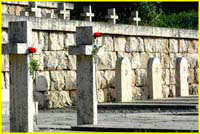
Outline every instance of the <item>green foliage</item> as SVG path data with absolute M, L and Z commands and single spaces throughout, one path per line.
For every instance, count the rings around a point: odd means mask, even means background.
M 194 11 L 182 11 L 182 12 L 169 14 L 164 14 L 160 16 L 160 21 L 158 26 L 162 27 L 177 28 L 179 28 L 194 29 L 198 30 L 198 13 Z
M 30 73 L 33 77 L 33 79 L 35 79 L 36 73 L 36 72 L 39 68 L 38 60 L 33 59 L 33 55 L 31 53 L 29 57 L 30 59 L 30 65 L 29 70 L 30 68 Z
M 119 18 L 116 23 L 126 24 L 130 24 L 132 22 L 128 19 L 130 16 L 132 11 L 138 10 L 139 12 L 139 16 L 141 20 L 138 25 L 149 26 L 155 26 L 162 27 L 175 28 L 194 29 L 198 29 L 198 2 L 193 2 L 193 6 L 190 6 L 192 2 L 184 2 L 186 3 L 180 2 L 173 3 L 167 2 L 78 2 L 73 4 L 75 4 L 75 10 L 72 10 L 71 13 L 72 19 L 76 19 L 83 20 L 83 17 L 80 16 L 80 13 L 83 12 L 83 5 L 87 5 L 91 4 L 92 6 L 92 10 L 95 15 L 95 16 L 92 21 L 105 22 L 105 17 L 107 14 L 107 9 L 110 8 L 116 8 L 116 14 L 117 14 Z M 179 5 L 185 5 L 182 7 Z M 177 7 L 176 9 L 175 5 L 179 6 Z
M 143 2 L 139 4 L 139 12 L 142 19 L 141 23 L 139 24 L 146 26 L 156 26 L 160 27 L 177 28 L 194 29 L 198 29 L 198 13 L 195 11 L 194 10 L 190 11 L 182 11 L 178 13 L 167 13 L 163 12 L 161 3 L 159 2 Z

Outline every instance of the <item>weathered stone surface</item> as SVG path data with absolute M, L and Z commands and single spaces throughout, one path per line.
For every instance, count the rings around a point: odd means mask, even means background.
M 2 61 L 2 66 L 1 64 L 2 68 L 2 71 L 9 71 L 9 55 L 2 55 L 4 54 L 1 55 Z
M 103 89 L 104 95 L 104 99 L 105 101 L 103 102 L 116 102 L 116 89 L 112 88 L 107 88 L 109 89 Z
M 198 84 L 193 84 L 189 86 L 189 91 L 190 95 L 198 95 Z
M 179 43 L 177 39 L 169 39 L 169 44 L 170 52 L 173 53 L 177 53 L 178 51 L 179 46 L 178 43 Z
M 162 92 L 163 98 L 168 98 L 169 97 L 170 87 L 167 85 L 163 85 L 163 87 L 161 88 L 163 88 Z
M 190 41 L 188 49 L 188 53 L 193 53 L 191 54 L 195 53 L 198 53 L 198 40 L 193 40 L 191 41 Z
M 195 74 L 194 69 L 188 69 L 188 80 L 187 78 L 188 82 L 189 83 L 194 83 L 195 78 Z
M 114 88 L 116 85 L 115 76 L 115 74 L 116 76 L 115 71 L 105 71 L 104 76 L 104 77 L 106 81 L 106 86 L 107 88 L 110 87 Z
M 48 108 L 48 102 L 49 100 L 47 92 L 43 92 L 45 93 L 35 91 L 33 95 L 34 99 L 34 101 L 37 101 L 38 103 L 38 108 L 41 109 Z
M 186 59 L 184 58 L 177 58 L 176 63 L 176 77 L 175 75 L 176 79 L 176 96 L 188 96 L 189 94 L 188 76 L 188 64 Z
M 52 92 L 48 92 L 48 96 L 49 100 L 48 102 L 49 108 L 60 108 L 65 107 L 69 105 L 71 105 L 71 103 L 72 103 L 69 95 L 69 91 L 50 91 Z
M 131 76 L 132 78 L 131 83 L 132 89 L 135 87 L 136 83 L 136 78 L 135 71 L 133 69 L 131 72 Z
M 104 94 L 103 89 L 99 89 L 97 90 L 97 94 L 98 102 L 99 102 L 102 103 L 100 102 L 105 102 Z
M 65 89 L 65 78 L 64 80 L 66 73 L 65 71 L 50 71 L 50 75 L 51 85 L 51 90 L 59 90 L 60 91 Z
M 137 69 L 141 67 L 140 58 L 140 54 L 138 53 L 133 53 L 131 59 L 132 69 Z
M 112 36 L 108 36 L 104 35 L 102 38 L 102 44 L 99 45 L 103 45 L 104 49 L 108 52 L 110 52 L 114 50 L 114 45 L 113 47 L 114 44 Z
M 147 71 L 144 69 L 136 69 L 135 72 L 136 82 L 136 86 L 143 86 L 147 84 Z
M 179 41 L 179 52 L 182 53 L 187 53 L 188 52 L 189 42 L 190 41 L 182 39 L 180 40 Z
M 44 71 L 40 72 L 38 71 L 36 75 L 35 86 L 35 90 L 38 91 L 46 91 L 50 89 L 50 79 L 49 72 L 48 71 Z
M 129 59 L 130 58 L 124 57 L 126 58 L 120 57 L 122 58 L 118 58 L 116 65 L 115 77 L 116 79 L 116 90 L 117 94 L 116 99 L 117 102 L 131 102 L 132 100 L 132 77 L 131 72 L 132 74 L 131 67 L 131 63 Z
M 162 83 L 163 85 L 162 76 L 162 71 L 160 62 L 158 58 L 150 58 L 148 62 L 147 75 L 147 80 L 148 78 L 147 84 L 149 92 L 149 94 L 148 94 L 150 99 L 154 99 L 163 98 L 162 93 Z
M 73 90 L 68 91 L 70 92 L 70 98 L 73 106 L 75 106 L 77 103 L 76 99 L 77 101 L 77 91 Z
M 170 84 L 175 84 L 176 82 L 175 77 L 176 79 L 175 74 L 175 69 L 170 69 Z
M 160 54 L 161 60 L 161 67 L 164 68 L 169 68 L 170 66 L 170 58 L 169 54 L 163 53 Z
M 187 60 L 189 68 L 198 68 L 198 54 L 194 53 L 196 54 L 185 54 L 184 56 Z
M 67 69 L 68 67 L 67 68 L 68 64 L 67 53 L 66 51 L 45 51 L 44 54 L 44 69 L 49 70 L 58 70 Z
M 114 37 L 114 50 L 116 51 L 120 51 L 124 52 L 125 51 L 126 39 L 125 37 L 121 36 L 119 37 Z
M 67 60 L 68 59 L 67 63 L 68 61 L 67 68 L 71 70 L 76 70 L 76 56 L 74 55 L 68 55 L 68 56 Z
M 176 85 L 170 85 L 169 96 L 167 97 L 175 97 L 176 95 Z
M 49 38 L 49 45 L 48 46 L 49 50 L 63 50 L 64 48 L 64 34 L 61 32 L 57 32 L 53 33 L 50 33 Z
M 97 77 L 97 89 L 102 89 L 107 87 L 108 86 L 107 83 L 105 76 L 105 71 L 97 71 L 97 75 L 96 73 Z
M 194 77 L 195 83 L 198 83 L 199 81 L 199 77 L 198 79 L 199 75 L 198 76 L 199 72 L 198 74 L 199 70 L 200 69 L 195 69 L 194 71 L 194 75 L 195 79 Z
M 7 43 L 8 43 L 8 34 L 7 30 L 2 30 L 1 36 L 3 37 L 1 38 L 2 44 Z
M 133 88 L 132 92 L 133 96 L 133 100 L 144 100 L 148 99 L 148 91 L 146 86 L 142 87 L 137 87 Z
M 15 13 L 16 11 L 16 16 L 20 16 L 20 12 L 24 10 L 24 8 L 20 6 L 16 6 L 16 10 Z
M 65 80 L 65 90 L 77 89 L 76 84 L 76 72 L 74 71 L 66 71 L 65 74 L 65 78 L 64 76 Z
M 184 56 L 180 53 L 171 53 L 169 54 L 170 58 L 170 68 L 173 69 L 176 67 L 176 58 L 181 57 L 182 57 Z
M 151 53 L 142 52 L 141 54 L 140 52 L 140 68 L 145 69 L 143 68 L 147 68 L 147 64 L 150 57 L 153 57 L 153 54 Z
M 67 48 L 70 46 L 75 45 L 75 43 L 76 35 L 73 33 L 67 33 L 65 34 L 64 35 L 64 47 Z
M 98 57 L 99 59 L 98 69 L 100 70 L 105 69 L 114 69 L 115 67 L 117 56 L 116 57 L 116 52 L 108 52 L 103 55 Z
M 131 25 L 115 25 L 97 22 L 93 22 L 92 25 L 90 22 L 80 21 L 71 21 L 66 23 L 66 21 L 56 19 L 52 19 L 50 24 L 49 21 L 49 19 L 42 19 L 42 20 L 38 18 L 23 18 L 25 17 L 18 18 L 14 16 L 10 16 L 2 15 L 2 25 L 4 28 L 8 27 L 7 21 L 8 22 L 16 19 L 20 21 L 21 20 L 28 20 L 28 19 L 33 21 L 33 29 L 40 30 L 46 30 L 51 31 L 49 30 L 58 31 L 63 31 L 74 32 L 76 31 L 75 27 L 78 26 L 87 26 L 89 25 L 94 26 L 95 31 L 99 31 L 106 34 L 128 35 L 131 36 L 141 36 L 158 37 L 162 37 L 175 38 L 173 37 L 179 38 L 179 37 L 183 38 L 194 39 L 198 39 L 198 31 L 196 30 L 190 30 L 176 29 L 164 28 L 154 27 L 150 27 L 138 26 L 138 27 Z M 48 25 L 45 24 L 47 24 L 48 22 Z
M 166 39 L 152 38 L 144 38 L 145 51 L 148 52 L 163 52 L 167 53 L 168 51 L 168 40 Z
M 152 38 L 154 39 L 150 38 L 144 38 L 144 44 L 146 53 L 147 52 L 156 52 L 156 39 Z
M 128 37 L 126 42 L 125 51 L 128 52 L 143 52 L 144 50 L 144 43 L 142 38 L 134 37 Z
M 37 47 L 42 50 L 48 50 L 49 39 L 48 32 L 42 32 L 44 31 L 37 33 L 39 34 L 38 37 L 39 35 L 38 39 L 38 43 L 39 45 Z
M 4 73 L 1 73 L 1 89 L 4 90 L 5 90 L 5 86 Z M 2 98 L 2 100 L 3 100 L 3 99 Z
M 168 85 L 170 84 L 170 70 L 168 69 L 166 69 L 163 71 L 164 75 L 165 84 Z

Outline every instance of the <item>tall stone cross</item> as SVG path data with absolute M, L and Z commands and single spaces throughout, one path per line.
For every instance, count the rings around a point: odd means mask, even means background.
M 26 7 L 25 11 L 23 11 L 22 10 L 21 15 L 26 16 L 41 17 L 42 17 L 41 13 L 41 9 L 38 8 L 38 3 L 36 2 L 31 2 L 27 3 L 29 4 L 27 8 Z
M 94 13 L 92 13 L 92 9 L 91 5 L 86 5 L 88 6 L 84 6 L 83 9 L 83 11 L 85 12 L 81 13 L 81 17 L 82 15 L 86 21 L 88 21 L 92 22 L 92 17 L 94 17 Z
M 33 132 L 33 84 L 29 69 L 29 64 L 28 47 L 31 46 L 32 42 L 32 31 L 30 22 L 26 21 L 21 21 L 17 22 L 9 22 L 9 42 L 8 47 L 9 51 L 9 55 L 10 77 L 10 132 Z
M 108 9 L 108 16 L 107 14 L 106 19 L 108 19 L 108 22 L 115 24 L 116 24 L 116 19 L 117 21 L 118 17 L 116 14 L 115 8 L 110 8 L 112 9 Z
M 133 17 L 134 24 L 135 22 L 137 27 L 140 20 L 141 21 L 140 17 L 139 19 L 138 11 L 133 12 L 131 13 L 131 17 Z
M 72 55 L 77 55 L 77 123 L 78 125 L 89 124 L 97 124 L 97 105 L 96 76 L 96 67 L 92 53 L 93 35 L 93 30 L 91 26 L 87 26 L 89 27 L 77 27 L 76 30 L 76 46 L 70 46 L 69 49 L 69 54 Z

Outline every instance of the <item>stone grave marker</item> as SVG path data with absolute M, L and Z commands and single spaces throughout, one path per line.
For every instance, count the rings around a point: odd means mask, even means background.
M 33 85 L 32 78 L 29 71 L 29 64 L 28 47 L 31 45 L 32 41 L 32 31 L 30 22 L 26 21 L 20 21 L 18 22 L 9 22 L 9 43 L 8 45 L 9 49 L 9 53 L 10 79 L 10 132 L 33 132 Z
M 86 21 L 88 21 L 92 22 L 92 17 L 94 17 L 94 13 L 92 13 L 92 9 L 91 5 L 86 5 L 88 6 L 84 6 L 83 9 L 83 11 L 85 12 L 81 13 L 81 17 L 82 15 Z
M 89 124 L 97 124 L 97 100 L 96 79 L 96 66 L 94 62 L 94 59 L 92 55 L 93 32 L 93 30 L 91 26 L 87 26 L 89 27 L 77 27 L 76 30 L 76 46 L 70 46 L 69 49 L 69 54 L 72 55 L 77 55 L 77 123 L 78 125 Z
M 21 15 L 24 16 L 41 17 L 42 17 L 41 10 L 42 9 L 38 8 L 38 3 L 36 2 L 28 2 L 29 5 L 28 6 L 25 10 L 25 11 L 20 12 Z
M 134 22 L 131 23 L 136 24 L 137 27 L 140 20 L 141 22 L 141 20 L 138 15 L 138 11 L 133 11 L 135 12 L 131 12 L 131 16 L 130 20 Z
M 162 82 L 163 84 L 162 77 L 162 71 L 160 61 L 158 58 L 151 58 L 148 60 L 147 71 L 147 83 L 148 89 L 149 99 L 158 99 L 162 98 L 163 94 L 162 96 Z
M 108 9 L 108 16 L 107 14 L 106 19 L 108 19 L 108 22 L 115 24 L 116 24 L 116 19 L 117 21 L 118 17 L 116 14 L 115 8 L 110 8 L 112 9 Z
M 59 19 L 70 20 L 70 10 L 73 10 L 74 8 L 73 4 L 69 3 L 61 2 L 58 3 L 58 8 L 55 12 L 55 13 Z
M 176 96 L 189 96 L 189 87 L 187 79 L 188 79 L 188 64 L 186 59 L 182 57 L 183 58 L 179 57 L 176 60 L 176 70 L 175 75 L 176 79 L 175 77 L 176 81 Z
M 117 59 L 115 75 L 116 79 L 116 83 L 117 97 L 117 102 L 131 102 L 132 100 L 132 90 L 131 83 L 132 79 L 131 72 L 131 65 L 130 61 L 127 57 L 123 58 L 125 57 L 121 57 Z

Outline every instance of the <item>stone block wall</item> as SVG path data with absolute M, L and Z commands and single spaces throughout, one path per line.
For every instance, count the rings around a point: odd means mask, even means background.
M 40 65 L 34 85 L 35 92 L 34 93 L 35 100 L 39 101 L 39 108 L 59 108 L 76 104 L 76 56 L 68 55 L 68 47 L 75 44 L 76 31 L 76 26 L 93 26 L 94 32 L 101 32 L 105 35 L 100 38 L 98 43 L 105 48 L 105 54 L 99 57 L 99 62 L 97 66 L 98 102 L 116 102 L 115 77 L 115 68 L 117 57 L 127 57 L 131 60 L 132 70 L 132 86 L 133 100 L 138 99 L 148 99 L 147 82 L 147 62 L 150 57 L 156 57 L 160 59 L 162 68 L 163 88 L 163 96 L 166 98 L 175 96 L 175 63 L 176 57 L 184 57 L 187 59 L 189 66 L 189 75 L 188 79 L 189 85 L 189 91 L 190 95 L 198 95 L 198 31 L 194 30 L 174 29 L 154 27 L 148 27 L 119 24 L 112 24 L 100 22 L 93 22 L 57 19 L 19 16 L 19 12 L 27 6 L 27 2 L 17 3 L 3 2 L 2 7 L 2 53 L 6 51 L 8 40 L 8 21 L 21 21 L 28 20 L 32 22 L 33 34 L 33 46 L 37 48 L 41 53 L 40 55 L 35 55 L 35 58 L 39 60 Z M 2 102 L 9 102 L 9 55 L 2 54 Z M 41 8 L 45 11 L 56 8 L 55 3 L 50 3 L 41 5 Z

